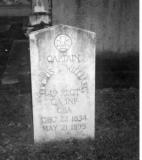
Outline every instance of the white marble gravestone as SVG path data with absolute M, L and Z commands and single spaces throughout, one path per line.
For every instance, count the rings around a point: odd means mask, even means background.
M 61 140 L 71 138 L 87 138 L 89 137 L 94 138 L 95 126 L 95 44 L 95 33 L 85 30 L 65 25 L 57 25 L 52 27 L 39 30 L 31 33 L 30 36 L 30 47 L 31 69 L 32 91 L 33 114 L 34 132 L 34 138 L 35 142 L 45 142 L 55 140 Z

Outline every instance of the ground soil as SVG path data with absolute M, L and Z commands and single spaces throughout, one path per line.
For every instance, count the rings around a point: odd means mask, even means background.
M 117 89 L 108 88 L 106 89 L 96 89 L 96 103 L 95 120 L 96 124 L 95 133 L 95 140 L 88 139 L 82 140 L 71 139 L 67 141 L 58 142 L 54 142 L 46 144 L 38 145 L 33 144 L 33 133 L 32 116 L 31 93 L 21 93 L 20 90 L 16 90 L 14 87 L 6 90 L 1 87 L 0 98 L 0 160 L 95 160 L 139 160 L 139 92 L 137 88 Z

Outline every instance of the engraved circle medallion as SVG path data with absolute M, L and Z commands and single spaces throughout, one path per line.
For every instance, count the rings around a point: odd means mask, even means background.
M 57 50 L 61 52 L 65 52 L 69 50 L 72 44 L 72 41 L 70 37 L 66 35 L 60 34 L 62 35 L 57 36 L 55 40 L 55 46 Z

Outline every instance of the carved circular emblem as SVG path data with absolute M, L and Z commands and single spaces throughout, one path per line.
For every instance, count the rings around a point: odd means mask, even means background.
M 61 52 L 65 52 L 70 49 L 70 48 L 72 44 L 71 38 L 69 36 L 65 35 L 60 35 L 56 37 L 55 42 L 55 46 L 57 50 Z

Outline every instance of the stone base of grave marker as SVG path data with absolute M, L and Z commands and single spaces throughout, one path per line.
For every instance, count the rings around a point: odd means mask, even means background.
M 94 138 L 95 126 L 95 43 L 95 33 L 77 28 L 64 25 L 59 25 L 48 28 L 42 29 L 38 31 L 32 32 L 30 35 L 30 46 L 31 68 L 32 89 L 33 111 L 34 133 L 34 140 L 39 143 L 56 140 L 64 140 L 70 138 L 76 138 L 80 139 L 89 137 Z

